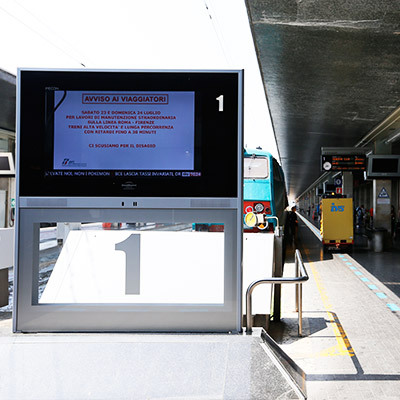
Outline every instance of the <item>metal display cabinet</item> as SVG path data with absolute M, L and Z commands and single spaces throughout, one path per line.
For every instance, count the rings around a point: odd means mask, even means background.
M 13 328 L 15 332 L 124 331 L 159 332 L 241 332 L 242 194 L 242 159 L 243 71 L 101 71 L 79 70 L 18 70 L 16 246 L 16 256 Z M 152 136 L 153 149 L 158 148 L 156 169 L 145 159 L 141 165 L 135 163 L 140 157 L 118 157 L 130 146 L 139 154 L 149 136 L 125 135 L 123 140 L 116 134 L 123 119 L 114 119 L 114 135 L 88 135 L 84 133 L 85 122 L 77 124 L 77 117 L 96 112 L 112 115 L 125 115 L 144 110 L 148 115 L 175 116 L 176 124 L 170 123 L 169 132 L 159 120 Z M 63 244 L 45 238 L 46 232 L 53 232 L 55 224 L 84 223 L 85 229 L 70 231 Z M 74 135 L 76 147 L 70 149 L 72 156 L 66 158 L 60 145 L 65 134 Z M 191 227 L 198 223 L 223 226 L 219 233 L 196 232 Z M 124 223 L 129 228 L 114 231 L 102 229 L 105 222 Z M 162 138 L 173 134 L 177 144 L 170 154 Z M 99 92 L 116 100 L 114 104 L 103 104 Z M 104 157 L 95 157 L 94 147 L 101 148 L 100 143 L 105 148 Z M 166 227 L 185 226 L 182 232 L 165 231 Z M 60 252 L 56 260 L 48 259 L 53 247 Z M 180 106 L 194 114 L 181 119 Z M 165 104 L 151 104 L 155 92 Z M 119 145 L 120 153 L 112 153 L 109 147 Z M 175 105 L 174 99 L 182 99 L 185 92 L 185 101 Z M 139 94 L 147 104 L 137 104 Z M 120 105 L 122 96 L 131 103 Z M 39 151 L 32 155 L 32 143 Z M 65 118 L 76 119 L 73 123 L 65 122 Z M 93 101 L 87 104 L 88 93 Z M 189 146 L 187 151 L 182 152 L 183 146 Z M 78 161 L 80 153 L 85 162 Z

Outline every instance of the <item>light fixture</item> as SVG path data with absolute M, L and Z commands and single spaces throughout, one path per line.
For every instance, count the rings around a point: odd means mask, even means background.
M 400 130 L 397 130 L 393 135 L 386 140 L 385 141 L 386 144 L 388 144 L 392 142 L 396 141 L 396 139 L 400 138 Z

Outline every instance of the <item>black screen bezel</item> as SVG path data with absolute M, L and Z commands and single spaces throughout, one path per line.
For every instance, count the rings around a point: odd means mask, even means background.
M 19 86 L 19 195 L 29 197 L 230 197 L 238 197 L 238 138 L 240 127 L 239 111 L 240 75 L 238 71 L 205 72 L 187 71 L 156 71 L 152 72 L 132 71 L 56 71 L 20 70 Z M 52 135 L 46 127 L 46 90 L 56 90 L 129 91 L 195 91 L 195 170 L 202 172 L 200 177 L 136 177 L 72 176 L 51 176 L 45 173 L 53 168 L 53 154 Z M 224 110 L 220 113 L 216 97 L 224 94 Z

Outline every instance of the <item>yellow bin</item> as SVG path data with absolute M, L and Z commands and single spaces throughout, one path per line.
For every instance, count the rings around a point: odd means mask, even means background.
M 322 242 L 324 246 L 324 249 L 331 248 L 349 247 L 351 248 L 354 242 L 353 219 L 353 198 L 327 198 L 321 200 L 321 230 Z

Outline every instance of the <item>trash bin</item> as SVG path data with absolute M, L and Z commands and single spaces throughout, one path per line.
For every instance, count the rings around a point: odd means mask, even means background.
M 374 252 L 382 252 L 384 247 L 384 243 L 385 235 L 387 231 L 385 228 L 374 228 L 372 234 L 372 245 Z

